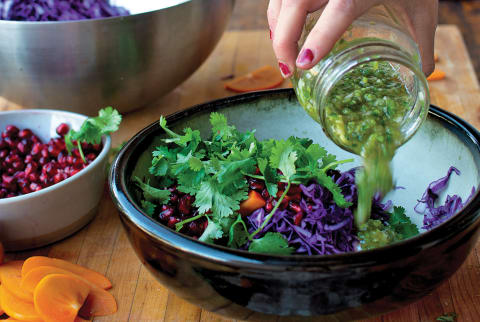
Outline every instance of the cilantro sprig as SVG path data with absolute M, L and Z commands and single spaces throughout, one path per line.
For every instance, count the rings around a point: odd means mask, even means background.
M 239 132 L 233 125 L 229 125 L 225 116 L 219 113 L 211 113 L 210 120 L 212 131 L 209 140 L 203 140 L 198 130 L 186 128 L 180 133 L 168 128 L 166 119 L 162 116 L 159 123 L 166 135 L 162 145 L 158 146 L 152 154 L 152 162 L 149 172 L 155 179 L 156 187 L 132 177 L 143 192 L 142 208 L 153 214 L 157 209 L 151 205 L 165 203 L 161 190 L 166 192 L 168 186 L 175 183 L 179 191 L 195 196 L 194 206 L 198 209 L 195 215 L 176 224 L 175 230 L 179 231 L 188 223 L 203 217 L 207 218 L 208 224 L 207 228 L 199 240 L 210 242 L 226 237 L 230 247 L 239 248 L 244 247 L 248 242 L 250 251 L 278 254 L 290 254 L 293 250 L 281 233 L 266 233 L 259 237 L 260 233 L 275 214 L 290 188 L 292 184 L 306 184 L 314 180 L 322 185 L 332 193 L 335 202 L 341 207 L 347 207 L 352 204 L 346 201 L 340 189 L 326 172 L 330 169 L 335 169 L 338 165 L 352 160 L 336 160 L 335 156 L 327 153 L 324 148 L 310 140 L 291 137 L 286 140 L 271 140 L 259 141 L 255 138 L 254 131 Z M 255 231 L 249 233 L 242 217 L 238 212 L 241 201 L 247 199 L 248 187 L 246 176 L 263 180 L 270 195 L 276 196 L 278 192 L 278 183 L 283 181 L 286 185 L 274 207 Z
M 81 157 L 84 163 L 86 162 L 81 144 L 83 142 L 94 144 L 100 143 L 103 135 L 108 135 L 118 130 L 122 117 L 117 111 L 111 107 L 107 107 L 100 110 L 98 116 L 86 119 L 78 131 L 71 129 L 65 136 L 66 147 L 69 154 L 75 148 L 74 141 L 75 141 Z

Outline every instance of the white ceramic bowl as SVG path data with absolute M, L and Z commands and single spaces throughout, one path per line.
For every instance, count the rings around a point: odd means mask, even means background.
M 39 247 L 59 240 L 77 231 L 89 222 L 95 215 L 103 192 L 105 179 L 105 168 L 111 143 L 110 137 L 104 137 L 102 150 L 98 157 L 87 167 L 68 179 L 39 191 L 11 198 L 0 199 L 0 240 L 7 250 L 14 251 Z M 68 112 L 53 110 L 24 110 L 0 112 L 0 128 L 2 132 L 9 123 L 21 128 L 30 128 L 45 144 L 52 137 L 57 136 L 56 127 L 63 122 L 69 124 L 71 128 L 78 129 L 87 117 L 84 115 Z

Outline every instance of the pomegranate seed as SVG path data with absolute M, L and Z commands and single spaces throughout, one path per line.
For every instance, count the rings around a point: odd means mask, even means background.
M 38 191 L 42 189 L 42 188 L 39 184 L 35 183 L 31 183 L 29 187 L 30 190 L 33 191 Z
M 4 132 L 5 134 L 6 132 L 7 136 L 17 136 L 18 132 L 19 134 L 19 130 L 16 126 L 12 125 L 7 125 Z
M 302 210 L 299 204 L 291 201 L 289 204 L 289 209 L 290 209 L 295 212 L 297 213 L 302 211 Z
M 294 219 L 294 224 L 298 226 L 300 225 L 301 221 L 303 218 L 303 212 L 299 212 L 295 214 Z
M 94 153 L 90 153 L 88 154 L 84 157 L 88 160 L 93 161 L 95 159 L 97 155 Z
M 24 129 L 20 131 L 19 130 L 18 137 L 23 139 L 30 138 L 32 137 L 33 133 L 30 129 Z
M 188 194 L 185 195 L 180 198 L 178 208 L 181 213 L 185 215 L 189 215 L 191 210 L 191 206 L 194 201 L 194 197 Z
M 262 198 L 266 199 L 265 200 L 271 197 L 270 196 L 270 195 L 267 189 L 264 189 L 261 194 Z
M 265 207 L 265 211 L 268 213 L 270 213 L 273 209 L 274 205 L 273 204 L 273 198 L 269 198 L 266 203 Z
M 262 189 L 265 189 L 265 185 L 262 181 L 252 180 L 249 185 L 250 189 L 255 190 L 260 192 L 264 190 Z
M 293 195 L 300 194 L 302 191 L 299 185 L 293 184 L 292 184 L 287 194 L 289 195 Z
M 179 219 L 175 217 L 171 216 L 172 217 L 169 217 L 167 224 L 167 226 L 173 229 L 175 229 L 175 225 L 179 222 L 180 222 L 180 219 Z
M 56 131 L 57 134 L 61 136 L 65 136 L 69 131 L 70 129 L 69 125 L 65 123 L 61 123 L 61 124 L 57 126 Z

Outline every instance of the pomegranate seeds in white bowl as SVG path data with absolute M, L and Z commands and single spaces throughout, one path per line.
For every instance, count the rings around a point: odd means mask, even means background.
M 7 250 L 23 250 L 42 246 L 61 239 L 77 231 L 85 225 L 95 216 L 103 191 L 106 173 L 105 169 L 111 144 L 111 140 L 108 133 L 113 131 L 99 132 L 97 137 L 84 142 L 81 131 L 87 121 L 87 116 L 63 111 L 43 110 L 24 110 L 0 112 L 0 240 Z M 107 112 L 113 112 L 117 118 L 115 121 L 117 129 L 121 119 L 116 111 L 110 108 Z

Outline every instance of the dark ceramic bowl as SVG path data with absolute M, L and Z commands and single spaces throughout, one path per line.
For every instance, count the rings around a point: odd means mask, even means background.
M 133 174 L 147 174 L 152 149 L 158 145 L 164 133 L 157 121 L 140 132 L 129 141 L 115 160 L 111 176 L 111 192 L 132 245 L 140 259 L 159 281 L 181 297 L 208 310 L 231 317 L 243 319 L 255 318 L 262 320 L 266 315 L 289 316 L 294 320 L 321 316 L 327 320 L 341 321 L 368 317 L 400 308 L 430 293 L 459 268 L 476 242 L 478 234 L 480 197 L 478 192 L 466 207 L 451 219 L 434 229 L 418 236 L 390 246 L 367 251 L 328 256 L 271 256 L 230 249 L 203 243 L 177 233 L 147 217 L 138 205 L 136 190 L 130 179 Z M 462 171 L 462 175 L 453 177 L 446 192 L 467 198 L 473 186 L 478 188 L 480 175 L 479 133 L 464 121 L 438 108 L 432 107 L 426 122 L 415 136 L 398 151 L 393 163 L 397 184 L 404 187 L 386 197 L 405 207 L 412 220 L 421 226 L 422 217 L 413 212 L 413 207 L 431 181 L 444 176 L 449 166 L 454 165 Z M 352 156 L 328 141 L 318 125 L 301 109 L 292 90 L 274 90 L 236 96 L 200 105 L 168 117 L 168 122 L 173 129 L 180 130 L 187 126 L 198 129 L 204 134 L 210 133 L 208 118 L 210 111 L 221 111 L 239 130 L 256 129 L 257 138 L 285 138 L 291 135 L 312 138 L 340 158 Z

